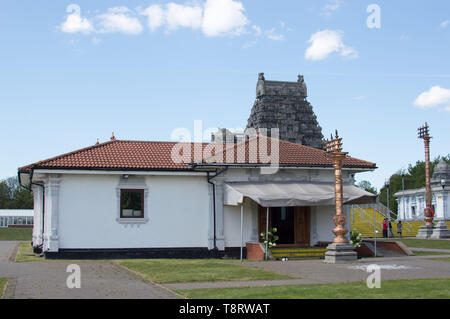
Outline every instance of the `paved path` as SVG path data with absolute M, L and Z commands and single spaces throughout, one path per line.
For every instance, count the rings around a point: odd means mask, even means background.
M 326 264 L 321 260 L 305 260 L 256 262 L 245 262 L 241 264 L 244 266 L 249 266 L 279 273 L 286 274 L 299 279 L 285 280 L 255 281 L 241 281 L 190 283 L 165 284 L 166 288 L 175 289 L 219 288 L 255 286 L 291 285 L 308 284 L 321 284 L 347 282 L 365 281 L 369 274 L 365 270 L 368 264 L 377 264 L 381 266 L 381 280 L 409 279 L 426 278 L 450 278 L 450 262 L 433 260 L 430 258 L 450 257 L 450 255 L 434 255 L 432 256 L 422 256 L 379 258 L 366 258 L 350 264 Z
M 69 289 L 66 284 L 67 277 L 71 274 L 66 272 L 67 265 L 72 263 L 58 261 L 13 263 L 9 259 L 17 242 L 0 241 L 0 277 L 10 277 L 4 298 L 77 298 L 85 298 L 89 299 L 98 298 L 129 298 L 144 299 L 165 298 L 177 298 L 176 295 L 163 288 L 145 281 L 119 266 L 109 262 L 99 262 L 93 261 L 77 262 L 81 270 L 81 288 Z

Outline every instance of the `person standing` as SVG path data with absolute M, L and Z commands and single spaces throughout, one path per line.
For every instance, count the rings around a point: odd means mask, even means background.
M 402 237 L 402 222 L 400 221 L 398 221 L 397 226 L 397 233 L 400 238 Z
M 383 229 L 383 236 L 385 239 L 388 235 L 388 225 L 386 217 L 383 221 L 382 227 Z
M 388 222 L 389 233 L 392 238 L 393 238 L 395 237 L 393 233 L 392 224 L 390 220 Z

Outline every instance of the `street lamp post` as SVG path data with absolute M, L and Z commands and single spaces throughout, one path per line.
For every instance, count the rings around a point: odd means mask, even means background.
M 333 221 L 336 226 L 332 231 L 335 235 L 335 237 L 332 244 L 328 245 L 328 250 L 325 254 L 325 262 L 330 263 L 339 263 L 353 261 L 357 259 L 357 255 L 352 244 L 349 244 L 348 240 L 345 236 L 348 232 L 346 225 L 347 218 L 343 210 L 343 196 L 342 173 L 342 167 L 344 159 L 346 158 L 348 153 L 342 151 L 342 138 L 339 137 L 336 129 L 335 138 L 331 134 L 331 139 L 324 142 L 324 147 L 326 151 L 327 157 L 333 161 L 335 181 L 335 207 L 336 205 L 335 214 L 333 217 Z

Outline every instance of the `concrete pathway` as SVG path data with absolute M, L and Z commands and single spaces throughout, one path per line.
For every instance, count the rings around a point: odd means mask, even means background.
M 450 257 L 450 255 L 435 255 L 431 256 L 394 257 L 390 258 L 366 258 L 350 264 L 326 264 L 321 260 L 297 260 L 289 261 L 245 262 L 240 265 L 262 269 L 289 275 L 298 279 L 286 280 L 254 281 L 239 281 L 215 282 L 165 284 L 166 288 L 173 289 L 221 288 L 259 286 L 291 285 L 310 284 L 322 284 L 348 282 L 366 281 L 369 273 L 365 270 L 369 264 L 377 264 L 381 266 L 381 280 L 387 280 L 429 278 L 450 278 L 450 262 L 433 260 L 430 258 Z
M 55 298 L 59 299 L 70 298 L 83 299 L 106 298 L 134 298 L 138 299 L 177 298 L 175 294 L 164 288 L 145 281 L 123 268 L 110 262 L 101 262 L 93 261 L 77 262 L 81 270 L 81 288 L 69 289 L 65 283 L 70 273 L 66 272 L 67 267 L 72 262 L 58 262 L 60 261 L 15 263 L 8 260 L 18 242 L 0 241 L 0 276 L 9 278 L 4 298 Z

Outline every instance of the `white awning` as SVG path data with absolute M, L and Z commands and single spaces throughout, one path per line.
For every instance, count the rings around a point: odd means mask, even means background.
M 335 201 L 334 184 L 328 183 L 312 183 L 290 182 L 272 182 L 262 183 L 240 182 L 234 183 L 226 183 L 224 193 L 224 205 L 238 205 L 242 203 L 244 197 L 250 198 L 259 204 L 264 207 L 278 207 L 301 206 L 317 206 L 334 205 Z M 352 185 L 343 185 L 343 200 L 344 204 L 354 204 L 373 203 L 377 196 Z

